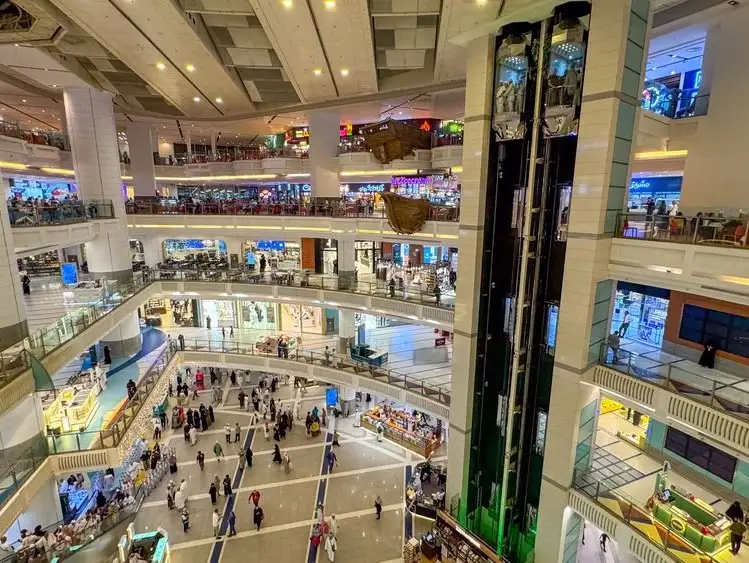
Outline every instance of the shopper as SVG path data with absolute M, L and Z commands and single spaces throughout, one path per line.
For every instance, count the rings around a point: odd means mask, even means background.
M 189 527 L 189 513 L 188 508 L 184 507 L 181 512 L 181 519 L 183 526 L 183 532 L 187 534 Z
M 729 518 L 733 520 L 744 520 L 744 512 L 741 506 L 740 501 L 735 501 L 729 507 L 724 514 Z
M 0 558 L 5 559 L 10 557 L 14 552 L 14 548 L 8 542 L 7 536 L 3 535 L 0 539 Z
M 335 453 L 331 448 L 328 453 L 328 472 L 331 473 L 333 472 L 333 468 L 338 465 L 337 464 L 337 457 Z
M 253 453 L 250 447 L 248 447 L 245 454 L 246 462 L 248 467 L 252 467 L 252 463 Z
M 325 360 L 325 365 L 328 366 L 330 365 L 330 361 L 331 353 L 329 347 L 330 346 L 325 346 L 324 354 Z
M 614 331 L 610 335 L 608 339 L 608 346 L 612 351 L 613 363 L 616 364 L 619 362 L 619 357 L 618 357 L 620 345 L 620 336 L 618 332 Z
M 211 328 L 211 319 L 210 315 L 206 315 L 206 326 L 207 330 L 210 330 Z
M 623 338 L 626 337 L 627 331 L 630 325 L 631 320 L 631 316 L 628 310 L 625 309 L 623 319 L 619 329 L 619 336 Z
M 255 507 L 259 505 L 259 500 L 260 502 L 261 495 L 259 491 L 255 489 L 250 494 L 248 498 L 248 502 L 249 502 Z
M 244 409 L 246 396 L 244 392 L 240 390 L 238 397 L 239 405 L 241 409 Z
M 211 500 L 211 504 L 216 506 L 217 502 L 218 496 L 218 491 L 216 488 L 215 483 L 212 482 L 209 489 L 209 493 Z
M 221 480 L 218 474 L 214 474 L 213 484 L 215 487 L 218 494 L 220 494 L 221 488 Z
M 223 481 L 224 495 L 228 498 L 232 493 L 232 485 L 230 476 L 227 473 Z
M 340 447 L 339 438 L 339 434 L 336 429 L 334 431 L 331 446 L 336 446 Z
M 261 525 L 264 516 L 262 508 L 255 504 L 253 511 L 253 521 L 259 533 Z
M 201 471 L 204 471 L 205 459 L 205 455 L 201 452 L 203 451 L 198 451 L 197 458 L 197 462 L 199 466 Z
M 730 526 L 731 536 L 731 550 L 733 555 L 737 555 L 740 549 L 742 543 L 743 537 L 748 527 L 739 519 L 735 519 Z
M 220 529 L 221 517 L 220 518 L 218 507 L 213 512 L 212 517 L 212 521 L 214 537 L 218 538 Z
M 330 534 L 334 536 L 337 536 L 338 530 L 338 522 L 335 515 L 336 514 L 332 514 L 329 526 Z
M 221 330 L 222 340 L 225 339 L 226 336 L 225 327 L 221 327 Z
M 224 455 L 223 450 L 221 444 L 217 441 L 216 440 L 213 450 L 214 454 L 219 462 L 223 461 Z
M 289 474 L 291 469 L 291 461 L 288 452 L 283 453 L 283 464 L 284 470 L 286 474 Z
M 234 337 L 234 328 L 232 325 L 230 328 L 230 338 L 233 339 Z
M 235 526 L 236 522 L 236 518 L 235 511 L 231 510 L 228 517 L 227 521 L 228 521 L 229 529 L 228 538 L 237 534 Z M 232 331 L 233 333 L 233 328 Z
M 388 281 L 389 297 L 394 299 L 395 295 L 395 280 L 392 276 L 389 282 Z
M 237 421 L 235 424 L 234 431 L 234 443 L 238 443 L 240 441 L 241 431 L 240 425 Z
M 378 496 L 377 494 L 374 502 L 374 506 L 376 511 L 376 518 L 378 521 L 381 517 L 382 507 L 382 503 L 381 499 L 379 495 Z
M 337 540 L 333 534 L 328 534 L 325 540 L 325 551 L 329 561 L 333 562 L 335 559 L 335 553 L 337 549 Z
M 278 444 L 275 444 L 274 447 L 273 463 L 282 464 L 283 460 L 281 454 L 280 449 Z
M 609 537 L 605 532 L 600 535 L 599 540 L 599 544 L 603 553 L 606 553 L 606 544 L 609 538 Z
M 268 441 L 269 441 L 270 437 L 270 433 L 269 424 L 266 422 L 263 429 L 264 433 L 265 440 Z
M 711 341 L 706 342 L 698 362 L 700 366 L 712 369 L 714 367 L 717 350 L 712 339 Z
M 227 444 L 231 444 L 231 431 L 232 431 L 231 427 L 227 422 L 224 427 L 225 439 Z

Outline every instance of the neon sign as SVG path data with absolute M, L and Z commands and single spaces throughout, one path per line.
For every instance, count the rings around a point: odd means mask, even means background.
M 392 185 L 424 185 L 431 184 L 433 180 L 432 176 L 393 176 L 391 182 Z
M 425 132 L 431 132 L 432 129 L 430 125 L 427 121 L 425 121 L 420 125 L 419 129 Z

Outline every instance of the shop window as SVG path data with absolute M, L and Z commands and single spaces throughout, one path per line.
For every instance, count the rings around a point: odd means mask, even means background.
M 664 448 L 695 465 L 702 468 L 726 482 L 733 482 L 737 462 L 736 458 L 704 442 L 673 428 L 669 427 L 667 433 Z
M 712 341 L 717 348 L 739 356 L 749 358 L 749 317 L 707 309 L 702 307 L 686 304 L 683 308 L 679 334 L 680 339 L 702 344 Z

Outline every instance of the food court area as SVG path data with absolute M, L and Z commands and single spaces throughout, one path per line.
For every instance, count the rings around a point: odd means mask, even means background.
M 738 500 L 744 517 L 749 516 L 749 463 L 739 455 L 721 449 L 711 442 L 696 438 L 674 422 L 669 425 L 620 402 L 614 398 L 603 395 L 597 408 L 584 409 L 583 414 L 593 424 L 584 424 L 590 430 L 586 433 L 581 429 L 580 441 L 593 444 L 587 458 L 579 460 L 574 486 L 638 529 L 656 543 L 660 542 L 677 560 L 693 561 L 700 557 L 710 557 L 722 561 L 728 560 L 749 561 L 749 549 L 745 545 L 736 556 L 731 553 L 730 526 L 737 507 L 729 508 Z M 578 561 L 587 561 L 579 552 Z

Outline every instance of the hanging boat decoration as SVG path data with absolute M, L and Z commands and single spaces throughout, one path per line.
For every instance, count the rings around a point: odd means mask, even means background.
M 413 154 L 414 149 L 431 149 L 431 139 L 430 134 L 418 128 L 401 121 L 385 120 L 362 129 L 365 143 L 379 161 L 384 164 L 396 159 L 401 159 Z
M 392 229 L 399 234 L 412 234 L 421 230 L 429 217 L 431 204 L 427 201 L 422 199 L 413 199 L 388 192 L 384 192 L 381 194 L 384 201 L 388 222 Z

